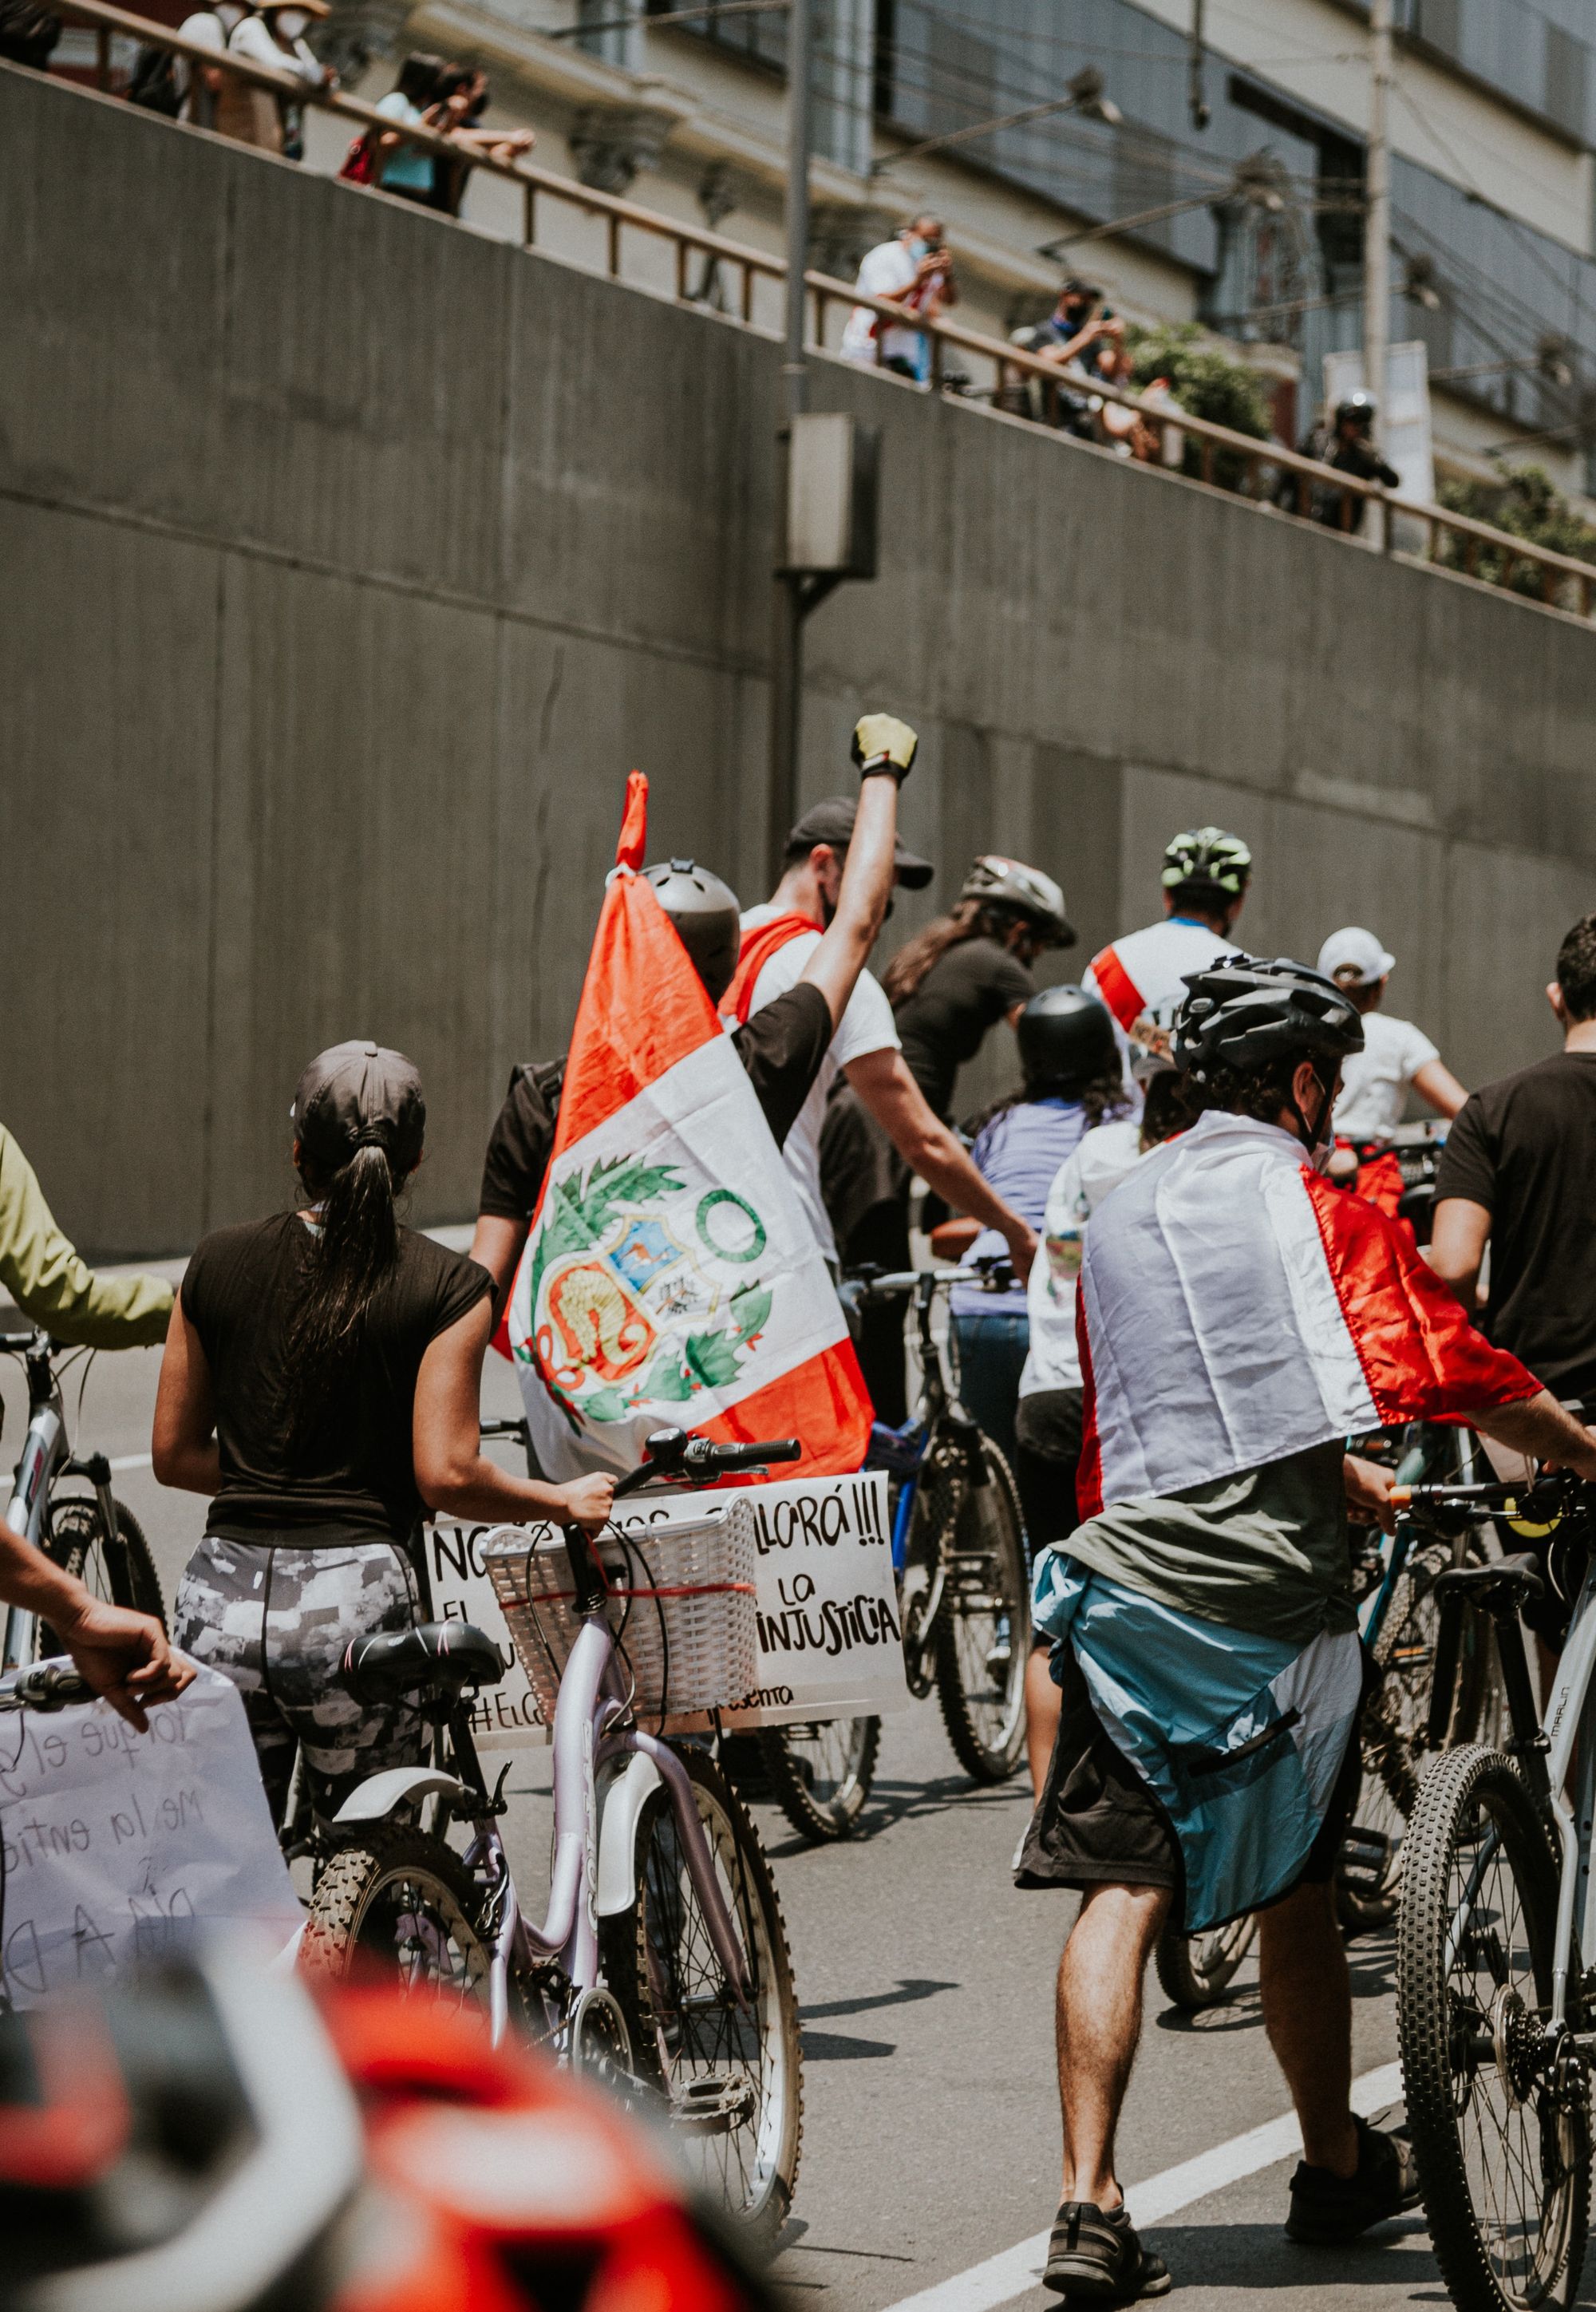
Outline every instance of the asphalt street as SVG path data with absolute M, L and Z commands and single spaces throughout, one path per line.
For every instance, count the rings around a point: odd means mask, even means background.
M 861 1836 L 845 1846 L 803 1849 L 772 1808 L 758 1809 L 785 1911 L 806 2028 L 802 2171 L 779 2271 L 794 2303 L 825 2312 L 883 2312 L 936 2290 L 916 2312 L 977 2312 L 1007 2302 L 1030 2312 L 1051 2303 L 1025 2257 L 984 2274 L 980 2268 L 1046 2229 L 1057 2201 L 1058 2135 L 1051 2030 L 1052 1977 L 1074 1899 L 1014 1891 L 1007 1867 L 1027 1816 L 1021 1783 L 978 1791 L 963 1777 L 929 1701 L 888 1723 L 876 1791 Z M 1282 2234 L 1291 2157 L 1259 2158 L 1236 2140 L 1286 2114 L 1286 2098 L 1266 2044 L 1250 1970 L 1228 2004 L 1192 2022 L 1168 2010 L 1154 1982 L 1121 2136 L 1121 2171 L 1130 2185 L 1163 2178 L 1153 2199 L 1179 2203 L 1149 2231 L 1192 2312 L 1267 2305 L 1282 2312 L 1380 2312 L 1446 2302 L 1418 2213 L 1342 2252 L 1296 2248 Z M 169 1601 L 188 1553 L 202 1533 L 204 1503 L 156 1487 L 146 1464 L 158 1352 L 95 1359 L 78 1405 L 77 1374 L 65 1388 L 71 1434 L 121 1461 L 116 1486 L 148 1532 Z M 1390 1936 L 1355 1944 L 1355 2072 L 1374 2074 L 1396 2058 Z M 521 1752 L 511 1776 L 513 1856 L 535 1908 L 548 1837 L 546 1753 Z M 5 1422 L 0 1460 L 11 1462 L 26 1421 L 20 1371 L 0 1360 Z M 489 1412 L 516 1409 L 509 1369 L 491 1358 L 484 1401 Z M 1196 2199 L 1171 2169 L 1216 2150 Z M 1596 2257 L 1579 2301 L 1596 2306 Z

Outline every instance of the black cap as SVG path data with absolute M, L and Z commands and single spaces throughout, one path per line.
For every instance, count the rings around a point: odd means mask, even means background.
M 397 1173 L 408 1173 L 421 1159 L 426 1111 L 420 1078 L 412 1063 L 403 1055 L 365 1039 L 354 1039 L 322 1051 L 305 1067 L 296 1089 L 291 1114 L 301 1149 L 320 1169 L 340 1169 L 363 1145 L 381 1146 Z
M 824 843 L 838 852 L 846 850 L 853 836 L 857 809 L 857 798 L 830 797 L 812 806 L 792 828 L 788 840 L 788 853 L 804 852 Z M 931 880 L 935 871 L 932 863 L 909 851 L 895 837 L 894 860 L 897 880 L 906 889 L 923 889 Z

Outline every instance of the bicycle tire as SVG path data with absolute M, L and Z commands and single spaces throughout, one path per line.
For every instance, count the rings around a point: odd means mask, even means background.
M 166 1615 L 160 1583 L 147 1540 L 137 1520 L 121 1502 L 113 1498 L 118 1546 L 108 1551 L 98 1500 L 75 1496 L 51 1501 L 45 1551 L 56 1566 L 83 1581 L 96 1598 L 153 1616 L 165 1629 Z M 59 1635 L 42 1621 L 37 1632 L 39 1659 L 64 1651 Z
M 701 1751 L 680 1751 L 742 1949 L 752 1958 L 752 2019 L 740 2013 L 711 1944 L 664 1787 L 652 1791 L 640 1811 L 633 1861 L 635 1896 L 627 1910 L 600 1917 L 600 1954 L 604 1978 L 627 2024 L 636 2072 L 681 2117 L 686 2096 L 718 2080 L 734 2095 L 738 2075 L 753 2071 L 751 2123 L 679 2132 L 678 2141 L 698 2150 L 692 2162 L 699 2185 L 767 2244 L 776 2239 L 791 2206 L 801 2157 L 803 2108 L 800 2024 L 786 1933 L 776 1886 L 752 1820 L 725 1777 Z
M 1217 1930 L 1189 1935 L 1178 1929 L 1166 1929 L 1156 1946 L 1154 1958 L 1157 1980 L 1173 2006 L 1191 2013 L 1220 2003 L 1251 1948 L 1257 1933 L 1257 1915 L 1250 1913 Z
M 797 1727 L 762 1730 L 758 1736 L 759 1761 L 766 1787 L 796 1835 L 813 1843 L 837 1842 L 852 1837 L 857 1830 L 871 1791 L 880 1750 L 881 1720 L 873 1716 L 824 1721 L 816 1733 L 846 1729 L 846 1747 L 838 1747 L 837 1759 L 841 1771 L 828 1779 L 820 1771 L 826 1761 L 811 1758 L 803 1748 L 804 1729 Z
M 934 1633 L 938 1699 L 948 1737 L 960 1765 L 978 1784 L 996 1784 L 1009 1778 L 1022 1760 L 1025 1738 L 1025 1671 L 1030 1640 L 1030 1590 L 1026 1573 L 1022 1519 L 1017 1490 L 1004 1456 L 988 1439 L 981 1446 L 991 1482 L 962 1488 L 954 1537 L 954 1565 L 949 1572 Z M 1005 1684 L 990 1703 L 977 1691 L 979 1677 L 994 1682 L 992 1666 L 1000 1652 Z M 978 1589 L 969 1560 L 989 1558 L 994 1579 Z
M 301 1943 L 298 1964 L 308 1975 L 325 1981 L 384 1979 L 410 1996 L 417 1996 L 425 1973 L 428 1939 L 424 1935 L 398 1943 L 388 1928 L 399 1929 L 406 1918 L 429 1920 L 446 1932 L 459 1952 L 461 1965 L 446 1984 L 434 1974 L 434 1994 L 442 2005 L 471 2010 L 486 2006 L 490 1954 L 475 1924 L 478 1891 L 460 1857 L 442 1840 L 409 1824 L 373 1826 L 331 1854 L 318 1876 Z
M 1558 1872 L 1546 1829 L 1521 1776 L 1502 1754 L 1474 1746 L 1441 1754 L 1427 1769 L 1409 1826 L 1397 1948 L 1398 2024 L 1408 2119 L 1434 2254 L 1457 2312 L 1518 2312 L 1571 2305 L 1578 2289 L 1589 2221 L 1591 2154 L 1588 2107 L 1561 2109 L 1527 2067 L 1524 2016 L 1550 2001 Z M 1506 2144 L 1510 2124 L 1534 2137 L 1503 2158 L 1504 2191 L 1491 2190 L 1486 2125 Z M 1539 2178 L 1539 2207 L 1504 2222 L 1508 2197 L 1530 2176 Z M 1482 2007 L 1482 1975 L 1490 1984 L 1490 2003 Z

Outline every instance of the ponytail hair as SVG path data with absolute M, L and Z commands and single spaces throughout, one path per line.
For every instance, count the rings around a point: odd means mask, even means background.
M 978 899 L 960 900 L 950 913 L 936 917 L 895 953 L 883 974 L 881 985 L 895 1011 L 914 995 L 935 963 L 951 949 L 978 935 L 986 926 L 983 920 L 987 911 Z
M 356 1143 L 342 1164 L 329 1172 L 313 1168 L 301 1148 L 301 1177 L 319 1208 L 311 1246 L 308 1289 L 290 1321 L 285 1343 L 283 1418 L 290 1453 L 307 1443 L 359 1353 L 372 1301 L 399 1261 L 399 1225 L 394 1204 L 404 1180 L 396 1181 L 390 1155 L 375 1134 Z

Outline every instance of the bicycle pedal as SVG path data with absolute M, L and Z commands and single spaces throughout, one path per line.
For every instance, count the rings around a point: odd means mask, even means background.
M 753 2083 L 745 2078 L 727 2079 L 707 2078 L 688 2082 L 671 2096 L 669 2110 L 669 2124 L 685 2132 L 704 2135 L 726 2133 L 752 2115 L 757 2099 Z

